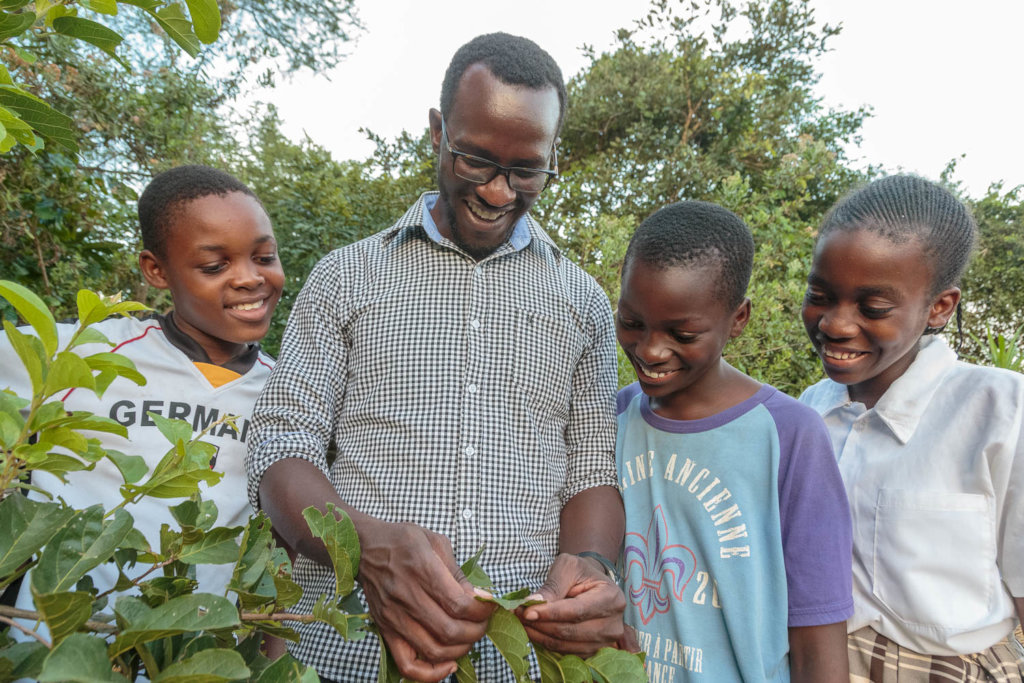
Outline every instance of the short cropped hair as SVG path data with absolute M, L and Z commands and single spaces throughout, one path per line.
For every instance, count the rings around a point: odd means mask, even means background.
M 183 165 L 163 172 L 155 176 L 144 190 L 138 201 L 138 215 L 143 247 L 160 257 L 165 256 L 164 249 L 169 228 L 185 203 L 211 195 L 225 196 L 236 191 L 259 200 L 251 189 L 228 172 L 202 165 Z
M 442 85 L 440 102 L 442 115 L 447 118 L 454 105 L 455 96 L 460 80 L 469 67 L 478 63 L 485 65 L 498 80 L 508 85 L 540 89 L 550 86 L 557 91 L 560 110 L 558 124 L 559 131 L 564 120 L 567 100 L 567 94 L 561 70 L 551 56 L 534 42 L 526 38 L 499 32 L 478 36 L 459 48 L 454 55 L 446 71 Z
M 969 263 L 977 239 L 978 227 L 968 208 L 948 190 L 935 183 L 914 175 L 893 175 L 875 181 L 846 195 L 825 215 L 818 239 L 834 231 L 864 229 L 879 235 L 895 243 L 903 243 L 911 239 L 918 239 L 932 267 L 932 295 L 957 285 Z
M 623 270 L 637 260 L 653 268 L 665 269 L 675 267 L 716 267 L 720 270 L 716 288 L 717 297 L 731 307 L 738 306 L 744 299 L 752 272 L 755 247 L 751 231 L 741 218 L 732 212 L 716 204 L 700 201 L 683 201 L 661 208 L 643 221 L 632 236 L 625 256 Z

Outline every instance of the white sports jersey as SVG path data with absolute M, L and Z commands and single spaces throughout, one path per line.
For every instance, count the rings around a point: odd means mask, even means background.
M 141 386 L 119 376 L 100 399 L 88 389 L 73 389 L 60 395 L 68 410 L 84 410 L 116 420 L 128 429 L 128 439 L 108 433 L 95 433 L 106 448 L 144 457 L 151 470 L 171 446 L 146 413 L 150 412 L 188 421 L 196 434 L 226 413 L 237 415 L 238 433 L 227 424 L 220 424 L 203 439 L 219 448 L 211 467 L 225 475 L 217 485 L 203 488 L 202 497 L 218 505 L 218 526 L 244 525 L 251 511 L 247 498 L 244 462 L 251 410 L 273 366 L 273 359 L 261 352 L 249 371 L 233 380 L 215 387 L 186 354 L 170 343 L 161 327 L 161 318 L 143 319 L 116 317 L 93 326 L 115 344 L 114 350 L 102 344 L 85 344 L 74 350 L 82 356 L 113 350 L 131 359 L 148 382 Z M 109 460 L 104 459 L 91 471 L 70 473 L 66 485 L 47 473 L 33 472 L 33 483 L 60 497 L 76 509 L 102 503 L 107 510 L 121 502 L 122 476 Z M 179 528 L 168 510 L 182 499 L 159 499 L 146 497 L 126 508 L 135 518 L 135 527 L 143 533 L 153 547 L 159 547 L 159 529 L 164 522 Z M 9 387 L 25 398 L 31 394 L 28 376 L 4 334 L 0 333 L 0 388 Z M 233 568 L 231 564 L 197 566 L 198 591 L 223 595 Z M 117 568 L 109 562 L 90 572 L 96 586 L 103 591 L 113 586 L 117 578 Z M 17 599 L 17 607 L 33 609 L 27 579 Z M 62 349 L 77 326 L 71 324 L 59 324 L 58 329 Z M 44 499 L 33 492 L 34 499 Z

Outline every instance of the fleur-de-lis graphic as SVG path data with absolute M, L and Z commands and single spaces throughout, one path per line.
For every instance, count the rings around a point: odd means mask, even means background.
M 647 625 L 655 614 L 667 612 L 670 605 L 670 596 L 682 601 L 684 591 L 695 570 L 695 556 L 689 548 L 681 544 L 665 545 L 668 535 L 668 525 L 662 508 L 659 504 L 654 509 L 646 537 L 634 532 L 626 534 L 624 555 L 629 599 L 638 609 L 642 622 Z

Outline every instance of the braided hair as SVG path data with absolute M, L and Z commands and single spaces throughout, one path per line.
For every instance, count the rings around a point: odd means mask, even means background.
M 720 270 L 716 288 L 717 298 L 733 308 L 743 301 L 751 275 L 754 251 L 754 242 L 750 229 L 738 215 L 716 204 L 700 201 L 682 201 L 661 208 L 642 222 L 631 238 L 624 260 L 623 271 L 636 260 L 659 270 L 681 266 L 692 267 L 717 266 Z
M 932 273 L 932 295 L 958 285 L 968 265 L 977 239 L 978 227 L 968 208 L 950 192 L 937 184 L 914 175 L 893 175 L 873 182 L 845 196 L 825 216 L 818 239 L 834 231 L 860 229 L 867 230 L 898 244 L 914 239 L 918 240 L 930 262 Z

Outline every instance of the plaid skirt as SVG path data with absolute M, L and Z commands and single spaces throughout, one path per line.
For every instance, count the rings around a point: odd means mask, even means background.
M 953 656 L 924 655 L 900 646 L 868 627 L 864 627 L 848 635 L 848 649 L 851 683 L 949 683 L 953 682 L 974 683 L 1021 683 L 1024 679 L 1024 648 L 1021 644 L 1020 628 L 1012 635 L 983 651 L 967 655 Z

